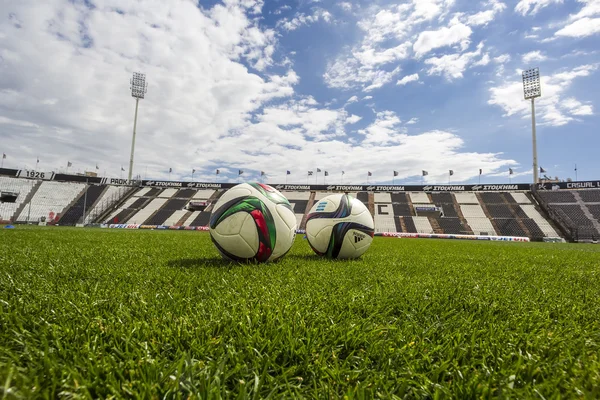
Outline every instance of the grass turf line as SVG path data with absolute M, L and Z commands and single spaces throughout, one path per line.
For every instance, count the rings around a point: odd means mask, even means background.
M 568 244 L 503 243 L 377 238 L 362 259 L 348 262 L 327 261 L 314 256 L 307 243 L 299 237 L 291 252 L 277 264 L 239 265 L 222 261 L 206 233 L 190 232 L 70 229 L 66 228 L 22 229 L 0 231 L 0 392 L 3 398 L 203 397 L 338 397 L 346 394 L 356 398 L 389 397 L 539 397 L 600 397 L 600 247 Z

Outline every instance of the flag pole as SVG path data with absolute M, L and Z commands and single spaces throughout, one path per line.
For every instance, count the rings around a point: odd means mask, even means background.
M 575 173 L 576 179 L 574 180 L 578 181 L 578 174 L 577 176 L 578 172 L 577 166 L 575 163 Z

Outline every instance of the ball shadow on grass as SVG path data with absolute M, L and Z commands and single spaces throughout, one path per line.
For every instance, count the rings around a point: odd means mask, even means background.
M 172 259 L 167 262 L 168 267 L 189 269 L 202 268 L 233 268 L 247 266 L 257 266 L 273 264 L 277 264 L 286 259 L 305 262 L 306 261 L 317 261 L 321 260 L 336 261 L 339 260 L 328 260 L 315 254 L 309 255 L 292 255 L 288 254 L 274 261 L 263 263 L 255 261 L 241 262 L 233 261 L 217 256 L 190 258 Z
M 184 258 L 169 260 L 167 263 L 168 267 L 189 269 L 204 268 L 228 268 L 235 267 L 248 264 L 243 264 L 228 260 L 218 256 L 212 256 L 210 257 Z

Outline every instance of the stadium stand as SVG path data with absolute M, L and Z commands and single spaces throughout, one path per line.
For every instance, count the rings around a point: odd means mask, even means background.
M 582 190 L 577 192 L 584 203 L 600 203 L 600 190 Z
M 481 218 L 475 217 L 466 218 L 467 223 L 470 227 L 474 235 L 492 236 L 497 235 L 496 231 L 490 221 L 487 217 Z
M 562 190 L 532 192 L 391 192 L 349 192 L 365 204 L 373 215 L 377 233 L 392 232 L 435 233 L 524 236 L 539 240 L 564 234 L 570 239 L 582 241 L 600 239 L 600 190 Z M 83 204 L 87 189 L 86 222 L 134 223 L 152 225 L 165 225 L 204 226 L 208 224 L 212 207 L 224 190 L 181 188 L 133 188 L 99 184 L 87 185 L 81 182 L 43 181 L 0 176 L 0 191 L 12 193 L 0 198 L 0 220 L 25 222 L 31 205 L 30 221 L 37 221 L 42 217 L 51 218 L 61 224 L 71 225 L 82 222 Z M 290 200 L 300 230 L 307 212 L 315 202 L 333 192 L 288 191 L 283 194 Z M 207 201 L 206 208 L 201 211 L 187 208 L 189 201 Z M 416 207 L 430 208 L 434 204 L 441 212 L 420 209 L 417 214 Z
M 165 221 L 168 219 L 177 211 L 183 210 L 187 203 L 188 203 L 188 199 L 182 199 L 170 198 L 158 209 L 147 219 L 142 224 L 149 225 L 165 225 Z M 153 200 L 155 201 L 161 200 L 159 199 Z M 172 193 L 175 194 L 176 192 Z
M 544 236 L 549 237 L 557 237 L 559 236 L 556 231 L 552 226 L 539 212 L 536 208 L 534 204 L 528 203 L 530 204 L 521 204 L 521 207 L 527 218 L 533 220 L 543 233 Z M 520 193 L 513 193 L 513 196 Z M 520 200 L 516 199 L 518 201 L 522 201 Z
M 0 202 L 0 221 L 13 221 L 18 211 L 26 202 L 29 196 L 40 183 L 38 180 L 33 180 L 5 177 L 0 176 L 0 192 L 5 192 L 16 193 L 17 197 L 14 202 Z
M 184 198 L 189 199 L 193 197 L 196 193 L 196 191 L 192 189 L 180 189 L 180 190 L 176 192 L 173 196 L 173 197 L 178 198 Z
M 24 207 L 16 220 L 20 222 L 38 222 L 43 217 L 49 221 L 54 220 L 61 215 L 64 211 L 82 192 L 86 186 L 85 184 L 66 182 L 43 181 L 25 208 Z
M 499 234 L 503 236 L 512 236 L 525 237 L 529 236 L 522 228 L 516 219 L 504 218 L 499 219 L 495 219 L 494 221 L 499 230 Z
M 86 212 L 86 216 L 85 223 L 87 224 L 91 223 L 98 218 L 107 210 L 111 208 L 120 200 L 125 196 L 127 192 L 131 190 L 129 187 L 121 186 L 115 186 L 109 185 L 104 192 L 93 206 L 92 209 Z
M 286 191 L 282 193 L 288 199 L 296 217 L 297 227 L 301 227 L 305 213 L 313 206 L 308 207 L 309 202 L 311 193 L 308 191 L 302 192 Z
M 388 193 L 374 193 L 374 215 L 375 233 L 393 232 L 398 232 L 399 226 L 401 232 L 400 222 L 397 216 L 395 216 L 392 201 L 392 196 Z
M 185 215 L 188 211 L 184 209 L 182 210 L 177 210 L 166 219 L 162 224 L 166 226 L 177 226 L 179 222 Z
M 434 233 L 434 231 L 428 217 L 422 217 L 416 216 L 412 218 L 416 231 L 415 233 L 420 233 L 429 234 Z
M 211 203 L 206 209 L 198 213 L 194 212 L 187 218 L 183 224 L 185 226 L 208 226 L 210 221 L 210 216 L 212 209 L 222 194 L 225 193 L 225 190 L 218 190 L 216 191 L 209 191 L 212 192 L 209 198 L 205 199 Z
M 169 188 L 162 191 L 162 192 L 157 195 L 157 197 L 162 198 L 170 198 L 174 196 L 178 191 L 178 189 Z
M 410 233 L 417 233 L 417 229 L 413 220 L 413 217 L 403 217 L 403 222 L 405 226 L 406 227 L 405 232 Z
M 141 209 L 136 213 L 131 216 L 125 223 L 132 224 L 143 224 L 147 220 L 169 200 L 165 198 L 158 198 L 158 197 L 151 200 L 145 207 Z
M 414 204 L 430 204 L 431 202 L 427 193 L 421 192 L 411 192 L 410 194 L 409 192 L 410 201 Z
M 59 220 L 59 224 L 62 225 L 72 226 L 84 221 L 83 220 L 84 216 L 84 212 L 89 212 L 92 207 L 100 197 L 106 189 L 106 185 L 89 185 L 86 189 L 72 205 L 67 209 Z
M 458 204 L 479 204 L 479 201 L 475 193 L 469 192 L 458 192 L 453 194 L 456 199 Z
M 193 195 L 193 199 L 203 200 L 207 200 L 211 198 L 215 192 L 214 190 L 199 190 Z

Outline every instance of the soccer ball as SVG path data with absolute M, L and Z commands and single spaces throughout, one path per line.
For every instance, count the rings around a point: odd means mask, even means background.
M 374 221 L 368 209 L 362 202 L 348 194 L 335 194 L 326 197 L 316 203 L 311 209 L 306 221 L 306 236 L 311 247 L 318 255 L 340 259 L 357 258 L 367 251 L 372 242 L 374 234 Z
M 269 185 L 257 183 L 245 183 L 233 187 L 223 194 L 215 205 L 211 214 L 209 225 L 211 239 L 221 254 L 226 258 L 237 262 L 252 261 L 264 262 L 276 260 L 286 254 L 290 249 L 294 241 L 296 226 L 296 218 L 289 202 L 281 193 Z

